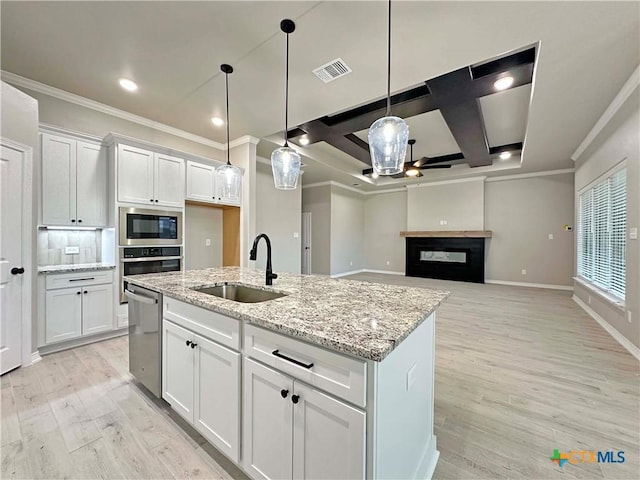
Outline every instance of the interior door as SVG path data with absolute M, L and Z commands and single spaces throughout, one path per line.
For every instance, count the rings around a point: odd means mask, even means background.
M 311 274 L 311 212 L 303 212 L 302 215 L 302 274 Z
M 23 164 L 22 153 L 2 145 L 0 160 L 0 375 L 21 365 L 21 359 L 22 291 L 24 279 L 24 270 L 20 273 L 22 266 L 22 188 Z

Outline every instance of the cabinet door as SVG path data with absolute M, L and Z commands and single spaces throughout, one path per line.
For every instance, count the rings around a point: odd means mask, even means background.
M 42 134 L 41 138 L 42 142 L 42 221 L 44 225 L 55 225 L 59 226 L 76 225 L 76 141 L 61 137 L 46 134 Z
M 295 382 L 295 394 L 299 396 L 299 402 L 293 406 L 294 425 L 293 446 L 293 477 L 303 479 L 364 479 L 365 467 L 365 413 L 308 386 Z
M 154 153 L 141 149 L 124 145 L 118 145 L 118 156 L 117 160 L 118 172 L 118 198 L 119 202 L 136 203 L 150 205 L 154 204 L 154 191 L 153 187 L 154 177 Z
M 184 207 L 184 160 L 166 155 L 155 153 L 155 178 L 154 182 L 155 188 L 154 204 L 165 206 L 180 207 Z
M 214 202 L 215 198 L 214 182 L 215 172 L 215 168 L 211 166 L 189 161 L 187 164 L 187 199 L 208 202 Z
M 171 322 L 163 320 L 163 345 L 162 358 L 163 380 L 163 397 L 172 407 L 172 408 L 192 424 L 194 419 L 193 411 L 194 399 L 194 350 L 190 346 L 194 339 L 193 334 L 187 330 L 176 325 Z
M 82 291 L 81 287 L 46 291 L 45 304 L 45 340 L 46 344 L 79 337 L 82 333 L 82 319 L 81 315 L 82 295 Z
M 82 288 L 83 293 L 82 298 L 82 331 L 83 335 L 96 333 L 113 329 L 113 287 L 110 283 L 105 285 L 87 286 Z
M 77 223 L 83 226 L 90 226 L 101 227 L 107 225 L 107 210 L 108 200 L 107 185 L 108 181 L 106 151 L 98 145 L 78 142 L 77 147 L 76 176 L 77 208 Z
M 239 461 L 240 411 L 240 354 L 202 337 L 195 335 L 195 386 L 194 425 L 206 439 L 235 462 Z
M 245 357 L 243 373 L 243 464 L 246 471 L 252 478 L 269 479 L 292 479 L 292 408 L 291 395 L 293 391 L 293 382 L 289 377 Z M 281 396 L 286 392 L 286 397 Z

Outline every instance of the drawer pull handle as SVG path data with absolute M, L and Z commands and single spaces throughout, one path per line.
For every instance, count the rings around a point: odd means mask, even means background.
M 86 281 L 93 280 L 96 278 L 94 277 L 86 277 L 88 278 L 71 279 L 70 278 L 69 282 Z
M 280 353 L 279 350 L 275 350 L 271 353 L 275 356 L 283 359 L 302 367 L 307 369 L 311 369 L 314 365 L 313 363 L 309 363 L 307 364 L 297 360 L 289 357 Z

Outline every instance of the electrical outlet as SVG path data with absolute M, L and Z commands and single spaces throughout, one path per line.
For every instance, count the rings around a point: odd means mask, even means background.
M 293 238 L 299 238 L 299 232 L 293 232 Z
M 205 246 L 211 246 L 211 239 L 207 238 L 206 240 L 205 238 Z
M 417 364 L 413 364 L 407 372 L 406 377 L 406 391 L 410 391 L 414 384 L 416 380 L 416 370 Z
M 65 247 L 65 254 L 70 255 L 80 254 L 79 253 L 79 247 L 77 246 L 67 246 L 69 247 Z
M 349 264 L 351 266 L 353 266 L 353 261 L 350 261 Z
M 522 269 L 521 272 L 522 275 L 526 275 L 527 274 L 527 270 L 526 269 Z
M 554 236 L 551 232 L 549 235 L 548 233 L 548 238 L 549 240 L 553 240 L 554 238 Z
M 628 310 L 627 313 L 627 317 L 628 323 L 632 323 L 632 314 L 631 310 Z
M 388 259 L 386 262 L 387 267 L 388 266 L 390 265 L 390 261 Z
M 443 220 L 445 226 L 446 224 L 447 226 L 448 221 L 447 223 L 447 220 Z
M 629 229 L 629 239 L 636 240 L 638 239 L 638 228 L 636 227 L 632 227 L 630 228 Z

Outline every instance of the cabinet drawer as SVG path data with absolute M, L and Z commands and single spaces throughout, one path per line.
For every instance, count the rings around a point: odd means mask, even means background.
M 318 388 L 344 399 L 361 407 L 365 407 L 366 401 L 366 362 L 318 347 L 251 325 L 245 325 L 244 342 L 244 348 L 245 354 Z
M 49 290 L 61 288 L 67 288 L 77 286 L 84 286 L 100 284 L 113 283 L 113 270 L 100 270 L 98 271 L 89 271 L 69 273 L 59 274 L 47 274 L 46 279 L 46 289 Z
M 163 317 L 179 325 L 203 336 L 209 339 L 236 350 L 240 350 L 240 324 L 239 320 L 176 300 L 169 298 L 165 298 L 163 307 Z

